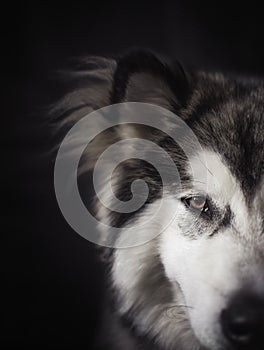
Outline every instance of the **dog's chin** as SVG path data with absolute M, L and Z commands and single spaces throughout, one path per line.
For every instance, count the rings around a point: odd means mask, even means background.
M 214 338 L 212 338 L 210 334 L 210 336 L 203 335 L 203 336 L 195 334 L 197 340 L 201 347 L 199 350 L 234 350 L 228 346 L 228 345 L 224 343 L 223 339 L 219 338 L 218 339 Z M 194 333 L 196 333 L 194 329 Z
M 209 317 L 209 319 L 204 318 L 192 320 L 190 317 L 190 325 L 196 338 L 201 346 L 201 350 L 234 350 L 232 346 L 228 343 L 221 330 L 221 326 L 218 323 L 216 318 Z
M 196 338 L 200 344 L 201 348 L 198 350 L 238 350 L 233 345 L 228 342 L 222 334 L 221 335 L 217 334 L 217 330 L 214 335 L 214 331 L 213 328 L 209 334 L 203 333 L 199 329 L 198 331 L 192 330 L 195 334 Z
M 200 346 L 199 350 L 236 350 L 229 344 L 227 344 L 224 338 L 214 338 L 208 337 L 206 340 L 203 336 L 202 339 L 200 337 L 196 336 L 196 338 Z

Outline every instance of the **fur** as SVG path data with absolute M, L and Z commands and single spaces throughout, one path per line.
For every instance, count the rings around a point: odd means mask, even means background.
M 144 102 L 159 105 L 179 115 L 193 131 L 202 146 L 202 155 L 194 152 L 192 158 L 188 159 L 174 141 L 162 132 L 137 125 L 129 125 L 110 129 L 97 136 L 83 155 L 79 170 L 81 190 L 87 188 L 91 172 L 100 154 L 112 144 L 130 137 L 144 138 L 154 142 L 167 151 L 177 165 L 183 185 L 182 192 L 173 186 L 166 192 L 164 209 L 157 216 L 155 222 L 138 232 L 144 236 L 149 231 L 155 231 L 171 211 L 177 213 L 175 219 L 163 233 L 148 243 L 128 249 L 102 249 L 109 269 L 109 289 L 107 293 L 110 305 L 105 307 L 105 316 L 98 347 L 105 349 L 139 349 L 194 350 L 209 349 L 213 350 L 236 349 L 223 335 L 219 319 L 220 312 L 227 307 L 233 295 L 246 289 L 255 294 L 264 295 L 264 141 L 264 87 L 262 82 L 248 81 L 228 78 L 222 75 L 202 72 L 188 73 L 177 63 L 165 63 L 150 52 L 131 52 L 119 58 L 92 58 L 85 61 L 83 68 L 73 73 L 77 88 L 61 100 L 52 111 L 60 136 L 82 117 L 93 110 L 115 103 L 126 102 Z M 143 160 L 131 159 L 127 153 L 127 160 L 116 170 L 113 178 L 116 196 L 125 201 L 131 197 L 130 186 L 134 180 L 140 178 L 149 184 L 149 196 L 144 206 L 135 212 L 127 214 L 111 211 L 102 205 L 94 193 L 93 201 L 83 195 L 83 200 L 99 220 L 125 229 L 132 223 L 139 223 L 159 207 L 162 186 L 160 177 L 156 170 Z M 205 193 L 203 173 L 194 180 L 192 176 L 192 169 L 197 168 L 197 175 L 201 165 L 196 159 L 205 159 L 208 173 L 206 194 L 210 204 L 209 215 L 193 220 L 193 215 L 181 200 L 184 196 Z M 109 195 L 103 188 L 102 193 L 107 202 Z M 256 350 L 262 348 L 264 341 L 255 345 Z M 122 233 L 118 239 L 122 241 Z

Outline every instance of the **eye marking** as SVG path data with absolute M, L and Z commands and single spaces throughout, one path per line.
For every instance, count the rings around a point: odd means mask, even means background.
M 196 212 L 199 212 L 206 213 L 209 211 L 209 207 L 208 202 L 206 197 L 202 195 L 197 195 L 193 196 L 187 197 L 182 198 L 182 201 L 188 209 L 190 209 Z

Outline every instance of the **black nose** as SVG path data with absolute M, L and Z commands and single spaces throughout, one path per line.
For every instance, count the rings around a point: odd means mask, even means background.
M 226 337 L 233 345 L 236 349 L 264 349 L 264 296 L 262 297 L 255 295 L 241 294 L 235 296 L 227 309 L 223 310 L 221 317 L 221 322 L 223 331 Z

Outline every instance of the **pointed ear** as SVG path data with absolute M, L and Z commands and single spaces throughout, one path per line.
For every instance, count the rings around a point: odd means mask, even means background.
M 152 53 L 144 51 L 133 51 L 120 58 L 117 62 L 117 67 L 115 72 L 111 99 L 111 103 L 128 102 L 142 102 L 156 104 L 170 110 L 177 111 L 185 106 L 191 91 L 190 82 L 190 78 L 178 62 L 170 65 L 162 61 Z

